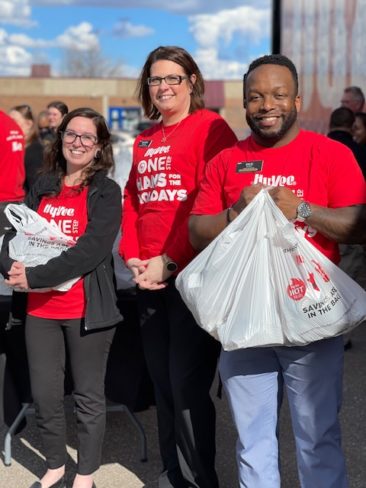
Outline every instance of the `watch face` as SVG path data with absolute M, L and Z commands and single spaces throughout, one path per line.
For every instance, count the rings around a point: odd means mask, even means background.
M 172 272 L 176 271 L 178 267 L 176 263 L 174 262 L 168 262 L 166 265 L 167 269 Z
M 311 209 L 310 205 L 306 202 L 301 202 L 303 203 L 300 203 L 297 209 L 297 219 L 302 221 L 311 216 Z

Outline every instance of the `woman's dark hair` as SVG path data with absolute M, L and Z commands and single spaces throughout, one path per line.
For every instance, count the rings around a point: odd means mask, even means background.
M 62 136 L 70 121 L 76 117 L 84 117 L 92 120 L 96 128 L 97 137 L 99 149 L 92 164 L 87 166 L 83 172 L 84 178 L 81 187 L 89 185 L 97 171 L 103 171 L 108 172 L 113 169 L 114 165 L 113 149 L 111 142 L 111 136 L 104 117 L 92 108 L 82 107 L 69 112 L 63 119 L 56 132 L 56 139 L 45 152 L 44 163 L 44 171 L 58 174 L 60 179 L 60 184 L 67 171 L 67 164 L 63 152 L 63 145 Z
M 160 46 L 154 50 L 149 54 L 140 74 L 137 87 L 137 96 L 144 110 L 145 116 L 152 120 L 158 119 L 161 114 L 153 104 L 151 100 L 147 79 L 151 76 L 150 72 L 152 64 L 160 60 L 169 60 L 181 66 L 188 77 L 194 74 L 197 80 L 192 85 L 191 102 L 189 112 L 191 113 L 204 107 L 204 82 L 203 77 L 196 63 L 190 54 L 183 48 L 176 46 Z
M 69 111 L 68 106 L 63 102 L 61 101 L 55 100 L 57 101 L 51 101 L 47 106 L 48 110 L 50 108 L 56 108 L 64 117 Z
M 37 140 L 38 140 L 39 136 L 38 132 L 38 128 L 34 118 L 32 110 L 30 106 L 26 104 L 21 104 L 23 105 L 18 105 L 11 108 L 10 111 L 15 111 L 21 114 L 25 120 L 29 120 L 33 122 L 32 128 L 30 129 L 29 133 L 25 136 L 26 138 L 26 145 L 28 145 L 33 142 Z

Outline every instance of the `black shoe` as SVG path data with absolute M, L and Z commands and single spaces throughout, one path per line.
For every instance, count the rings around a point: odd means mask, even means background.
M 50 488 L 66 488 L 66 483 L 65 476 L 62 477 L 62 478 L 52 485 L 51 486 Z M 30 486 L 30 488 L 42 488 L 42 486 L 41 482 L 37 481 Z

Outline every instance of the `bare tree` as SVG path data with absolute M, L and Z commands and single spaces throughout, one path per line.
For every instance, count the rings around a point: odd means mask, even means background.
M 123 76 L 123 62 L 114 62 L 104 56 L 100 48 L 89 48 L 91 49 L 83 50 L 65 49 L 63 61 L 63 74 L 67 76 L 87 78 L 114 77 Z

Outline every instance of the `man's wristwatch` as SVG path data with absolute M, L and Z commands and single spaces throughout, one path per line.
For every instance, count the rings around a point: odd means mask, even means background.
M 164 263 L 166 269 L 170 272 L 174 272 L 178 269 L 178 265 L 173 261 L 166 255 L 163 255 Z
M 312 215 L 312 211 L 311 207 L 309 203 L 305 201 L 303 201 L 298 205 L 296 213 L 296 220 L 300 222 L 303 222 Z

